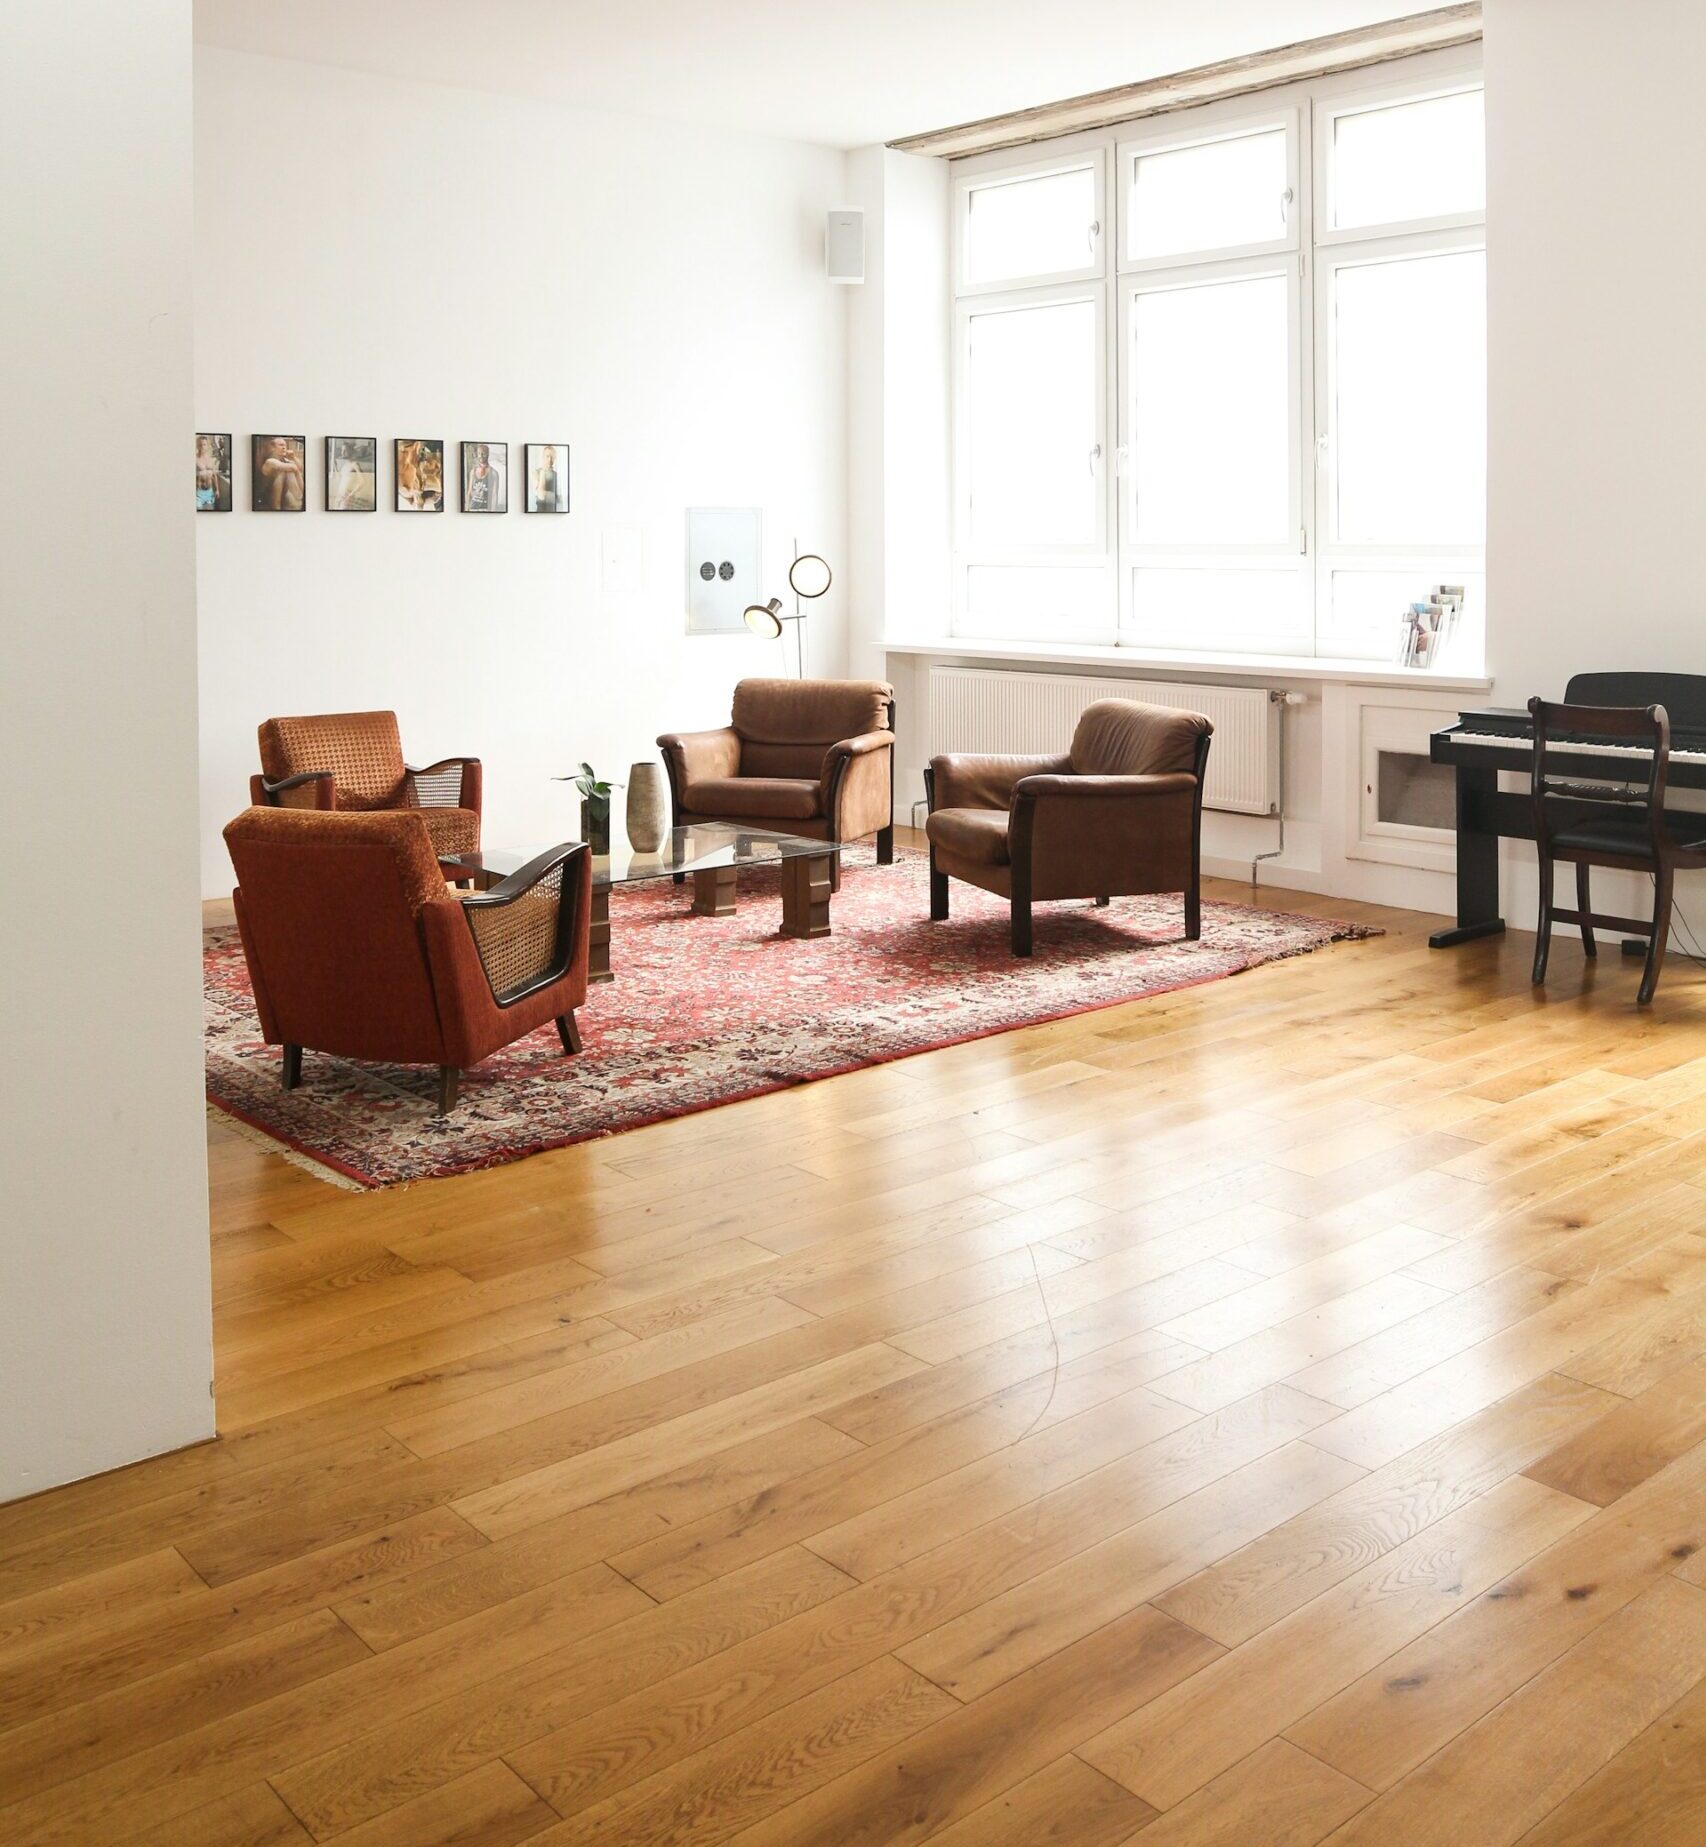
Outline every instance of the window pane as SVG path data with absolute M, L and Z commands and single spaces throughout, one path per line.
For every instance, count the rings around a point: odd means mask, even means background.
M 1109 634 L 1115 626 L 1106 571 L 1099 565 L 1088 567 L 973 567 L 967 571 L 966 610 L 958 629 L 972 635 L 1022 639 Z
M 965 246 L 966 281 L 972 285 L 1082 271 L 1094 258 L 1095 169 L 1088 166 L 1045 176 L 978 186 L 968 194 Z
M 1307 653 L 1311 646 L 1311 625 L 1301 570 L 1297 566 L 1240 568 L 1231 565 L 1199 568 L 1138 568 L 1133 571 L 1132 641 L 1156 647 L 1200 651 Z
M 1132 158 L 1127 218 L 1127 256 L 1139 259 L 1272 242 L 1287 233 L 1287 133 L 1282 127 L 1253 134 Z
M 1334 535 L 1340 542 L 1415 545 L 1480 544 L 1485 540 L 1485 253 L 1475 250 L 1340 267 L 1333 283 L 1333 401 L 1331 411 L 1336 496 Z
M 1483 96 L 1480 89 L 1468 92 L 1335 117 L 1333 147 L 1333 224 L 1339 229 L 1485 211 L 1485 153 Z
M 971 541 L 977 548 L 1013 551 L 1042 546 L 1088 546 L 1097 542 L 1100 487 L 1092 452 L 1098 438 L 1096 312 L 1090 301 L 1071 301 L 974 315 L 969 320 L 969 352 L 966 381 Z
M 1137 293 L 1132 303 L 1132 452 L 1136 539 L 1141 545 L 1284 544 L 1291 532 L 1291 460 L 1289 291 L 1284 277 L 1266 276 Z
M 1435 665 L 1471 671 L 1478 667 L 1483 653 L 1485 574 L 1437 564 L 1412 570 L 1335 568 L 1332 572 L 1319 643 L 1325 655 L 1399 663 L 1412 603 L 1429 601 L 1437 588 L 1448 584 L 1466 593 L 1451 640 Z

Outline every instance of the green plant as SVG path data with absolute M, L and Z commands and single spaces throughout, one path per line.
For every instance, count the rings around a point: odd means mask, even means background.
M 613 790 L 622 785 L 606 780 L 599 779 L 590 764 L 583 761 L 576 774 L 552 779 L 573 782 L 591 811 L 596 812 L 601 809 L 607 812 Z

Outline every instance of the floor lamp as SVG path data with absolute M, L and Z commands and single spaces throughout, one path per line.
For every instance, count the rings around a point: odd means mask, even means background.
M 797 554 L 787 575 L 796 600 L 793 614 L 784 613 L 781 599 L 773 597 L 764 603 L 749 605 L 743 612 L 743 619 L 750 632 L 773 640 L 782 636 L 784 623 L 795 623 L 798 677 L 804 680 L 803 626 L 807 613 L 801 607 L 801 599 L 814 601 L 825 594 L 833 581 L 830 567 L 822 557 L 815 554 Z

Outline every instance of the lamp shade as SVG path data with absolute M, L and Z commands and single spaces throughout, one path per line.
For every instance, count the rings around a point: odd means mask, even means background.
M 782 632 L 781 610 L 783 606 L 780 599 L 773 597 L 763 604 L 748 605 L 743 612 L 743 620 L 747 628 L 756 635 L 771 639 L 779 637 Z
M 832 572 L 825 559 L 815 554 L 803 554 L 795 559 L 789 571 L 788 582 L 796 595 L 809 600 L 818 598 L 826 593 L 832 583 Z

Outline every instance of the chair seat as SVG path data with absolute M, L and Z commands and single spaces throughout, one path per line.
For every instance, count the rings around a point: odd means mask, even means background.
M 1612 817 L 1583 819 L 1554 832 L 1550 843 L 1556 852 L 1607 854 L 1650 861 L 1655 858 L 1645 814 L 1636 819 L 1622 820 Z M 1696 820 L 1665 818 L 1665 829 L 1674 848 L 1684 854 L 1706 854 L 1706 814 Z
M 782 777 L 740 776 L 691 782 L 685 790 L 685 807 L 694 814 L 748 819 L 756 821 L 813 819 L 823 814 L 823 786 L 820 780 Z
M 435 852 L 441 856 L 478 852 L 480 844 L 480 816 L 468 809 L 423 807 L 412 811 L 419 814 L 424 821 Z
M 958 858 L 977 864 L 1004 866 L 1010 864 L 1008 822 L 1008 810 L 1002 809 L 947 808 L 930 813 L 926 825 L 927 837 L 933 845 Z

